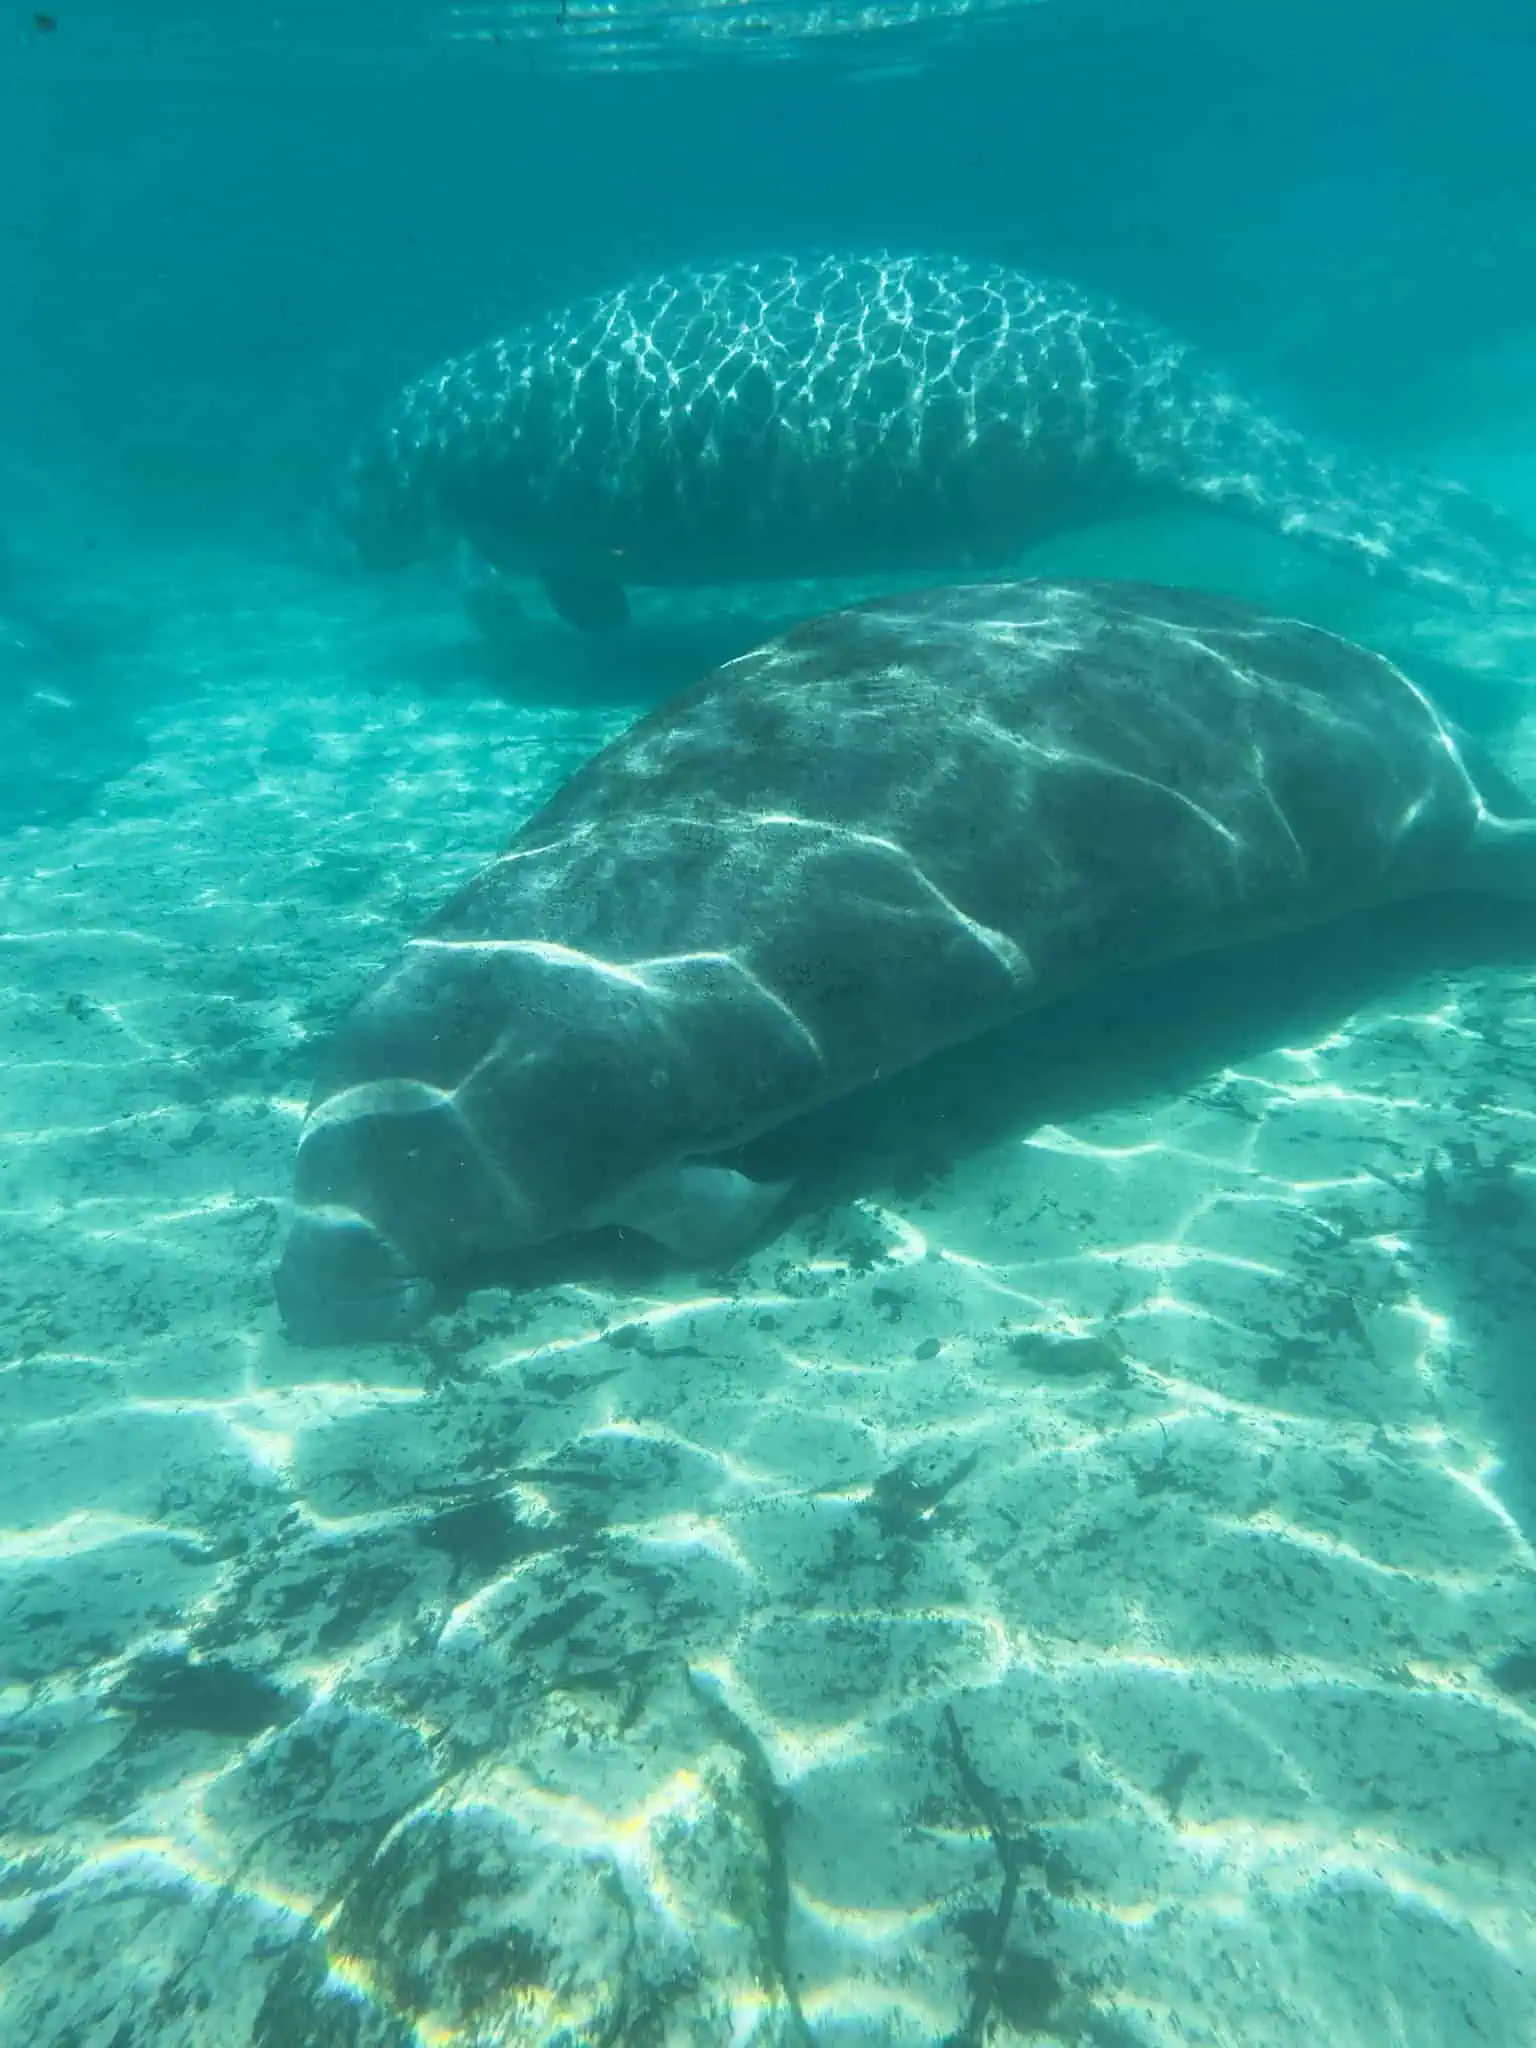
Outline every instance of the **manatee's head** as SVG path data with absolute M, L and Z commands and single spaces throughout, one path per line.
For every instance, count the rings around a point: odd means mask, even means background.
M 295 1342 L 314 1345 L 396 1341 L 409 1335 L 433 1313 L 438 1291 L 435 1282 L 415 1271 L 406 1255 L 368 1217 L 333 1206 L 302 1211 L 296 1218 L 275 1277 L 277 1300 L 286 1332 Z
M 295 1160 L 293 1224 L 275 1281 L 288 1334 L 307 1343 L 382 1341 L 406 1336 L 433 1311 L 446 1284 L 582 1227 L 615 1185 L 655 1162 L 648 1112 L 654 1070 L 667 1062 L 643 988 L 561 949 L 424 937 L 414 940 L 343 1021 L 326 1050 Z
M 332 522 L 353 560 L 369 571 L 399 570 L 460 540 L 497 567 L 518 572 L 537 566 L 546 493 L 567 467 L 571 451 L 558 426 L 546 420 L 543 433 L 530 438 L 526 424 L 529 401 L 523 378 L 529 351 L 514 338 L 474 351 L 403 390 L 374 431 L 356 448 L 332 502 Z
M 328 529 L 340 552 L 364 570 L 380 573 L 408 568 L 429 552 L 428 502 L 399 426 L 392 426 L 356 450 L 329 505 Z
M 443 1283 L 474 1259 L 517 1248 L 542 1233 L 510 1176 L 466 1117 L 476 1103 L 436 1081 L 369 1078 L 318 1095 L 304 1126 L 295 1168 L 294 1218 L 274 1283 L 288 1335 L 301 1343 L 386 1342 L 408 1337 L 436 1308 Z M 340 1035 L 340 1052 L 357 1051 L 351 1020 Z
M 576 919 L 599 896 L 605 844 L 579 835 L 505 856 L 469 885 L 368 989 L 328 1046 L 295 1161 L 293 1225 L 276 1283 L 289 1334 L 308 1342 L 370 1341 L 403 1336 L 430 1314 L 445 1288 L 533 1248 L 617 1222 L 661 1237 L 699 1236 L 698 1215 L 713 1205 L 756 1212 L 730 1175 L 659 1184 L 652 1177 L 681 1158 L 723 1150 L 724 1134 L 772 1122 L 771 1109 L 815 1090 L 822 1069 L 802 1027 L 787 1024 L 783 1004 L 727 956 L 706 951 L 630 966 L 557 942 L 509 935 L 535 916 Z

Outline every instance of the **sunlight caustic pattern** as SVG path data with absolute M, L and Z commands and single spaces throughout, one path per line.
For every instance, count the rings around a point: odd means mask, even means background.
M 1475 883 L 1521 890 L 1536 826 L 1492 817 L 1436 710 L 1390 664 L 1315 628 L 1192 592 L 1035 580 L 922 591 L 815 618 L 731 663 L 646 718 L 582 769 L 376 979 L 325 1048 L 296 1166 L 297 1215 L 277 1281 L 289 1330 L 317 1342 L 405 1335 L 466 1265 L 615 1221 L 714 1257 L 725 1247 L 717 1212 L 738 1201 L 758 1215 L 779 1175 L 720 1171 L 719 1155 L 1106 977 L 1363 908 Z M 699 1247 L 679 1173 L 715 1159 L 707 1242 Z
M 0 1546 L 0 2038 L 48 2042 L 128 2019 L 133 2048 L 202 2042 L 356 2044 L 1034 2042 L 1436 2048 L 1533 2032 L 1534 1473 L 1499 1404 L 1505 1349 L 1529 1313 L 1536 1008 L 1525 969 L 1408 966 L 1363 996 L 1349 979 L 1361 942 L 1286 954 L 1275 976 L 1299 1007 L 1224 1017 L 1214 970 L 1190 984 L 1210 1037 L 1078 1032 L 1037 1113 L 957 1161 L 928 1155 L 728 1273 L 625 1293 L 592 1283 L 471 1299 L 411 1347 L 299 1352 L 278 1335 L 268 1278 L 314 1031 L 597 737 L 589 718 L 456 701 L 451 721 L 392 681 L 361 728 L 356 694 L 289 656 L 329 632 L 336 675 L 357 653 L 296 591 L 271 591 L 269 638 L 214 672 L 90 821 L 14 840 L 0 919 L 8 1058 L 0 1088 L 8 1458 Z M 527 740 L 488 776 L 493 735 Z
M 567 306 L 436 368 L 409 387 L 355 463 L 341 515 L 364 561 L 394 567 L 461 538 L 501 569 L 541 575 L 588 605 L 599 580 L 613 587 L 601 613 L 610 624 L 624 585 L 971 569 L 1010 562 L 1031 542 L 1168 499 L 1202 504 L 1299 541 L 1349 566 L 1460 604 L 1531 603 L 1536 593 L 1536 542 L 1516 521 L 1447 482 L 1391 475 L 1319 447 L 1243 398 L 1179 339 L 1069 285 L 1002 266 L 909 255 L 777 257 L 661 273 Z
M 525 59 L 531 52 L 571 69 L 643 69 L 697 62 L 702 55 L 760 61 L 827 55 L 828 46 L 842 46 L 866 66 L 880 63 L 887 53 L 866 39 L 895 31 L 903 35 L 898 61 L 907 67 L 924 60 L 955 31 L 1006 20 L 1036 6 L 1039 0 L 866 0 L 864 5 L 803 4 L 798 0 L 700 0 L 579 0 L 559 14 L 525 0 L 475 0 L 448 10 L 448 38 L 482 52 L 492 47 L 511 46 Z

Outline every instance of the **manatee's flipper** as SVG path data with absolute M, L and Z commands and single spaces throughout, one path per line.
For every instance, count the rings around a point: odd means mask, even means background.
M 630 615 L 628 602 L 623 586 L 613 578 L 572 574 L 546 574 L 541 578 L 543 589 L 553 609 L 564 622 L 577 630 L 588 633 L 610 632 L 627 625 Z
M 759 1183 L 730 1168 L 686 1163 L 659 1169 L 631 1185 L 617 1201 L 606 1207 L 596 1221 L 624 1226 L 648 1236 L 689 1263 L 701 1263 L 734 1252 L 752 1240 L 788 1192 L 789 1182 Z
M 1465 885 L 1481 893 L 1517 900 L 1536 902 L 1536 819 L 1503 817 L 1485 811 L 1476 823 Z

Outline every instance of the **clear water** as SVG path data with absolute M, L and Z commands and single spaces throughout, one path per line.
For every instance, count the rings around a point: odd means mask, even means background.
M 66 0 L 0 21 L 0 2032 L 4 2048 L 1091 2043 L 1097 2048 L 1515 2048 L 1536 2038 L 1536 1818 L 1535 930 L 1519 909 L 1439 903 L 1156 971 L 893 1089 L 824 1139 L 842 1171 L 826 1204 L 723 1273 L 604 1261 L 522 1289 L 485 1284 L 406 1344 L 304 1349 L 284 1337 L 271 1292 L 297 1137 L 323 1034 L 431 909 L 636 712 L 794 618 L 881 581 L 637 590 L 624 634 L 583 638 L 520 582 L 487 637 L 440 570 L 366 578 L 337 555 L 325 515 L 348 451 L 403 383 L 498 330 L 649 269 L 786 248 L 908 246 L 1062 275 L 1188 337 L 1266 407 L 1388 469 L 1447 472 L 1536 524 L 1536 33 L 1524 8 L 1178 0 L 450 7 Z M 1055 536 L 1020 554 L 1019 572 L 1151 576 L 1278 604 L 1413 662 L 1514 779 L 1536 793 L 1531 634 L 1518 609 L 1455 610 L 1367 583 L 1283 540 L 1186 509 Z

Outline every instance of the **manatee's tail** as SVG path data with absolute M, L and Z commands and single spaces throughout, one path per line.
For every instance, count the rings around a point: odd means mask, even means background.
M 1199 377 L 1203 387 L 1179 413 L 1177 446 L 1163 436 L 1162 458 L 1149 466 L 1174 469 L 1181 489 L 1370 575 L 1467 608 L 1536 610 L 1536 537 L 1519 520 L 1451 481 L 1393 471 L 1319 447 L 1307 437 L 1274 421 L 1215 381 Z

